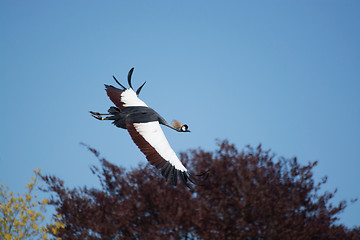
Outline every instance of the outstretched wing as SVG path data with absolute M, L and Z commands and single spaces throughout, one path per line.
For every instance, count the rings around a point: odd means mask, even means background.
M 141 100 L 140 100 L 135 92 L 132 88 L 122 90 L 110 85 L 105 85 L 107 94 L 112 102 L 118 107 L 121 112 L 124 107 L 137 106 L 143 106 L 147 107 L 147 105 Z
M 160 169 L 162 174 L 167 180 L 171 173 L 172 184 L 177 185 L 177 176 L 180 175 L 180 177 L 186 186 L 190 187 L 188 184 L 188 180 L 194 182 L 191 175 L 178 158 L 175 153 L 170 146 L 162 130 L 158 121 L 149 122 L 145 123 L 134 123 L 130 121 L 126 121 L 126 127 L 132 139 L 151 164 Z

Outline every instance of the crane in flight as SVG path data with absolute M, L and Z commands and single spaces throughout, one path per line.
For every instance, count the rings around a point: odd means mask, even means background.
M 190 132 L 186 124 L 182 125 L 180 122 L 176 121 L 170 124 L 154 110 L 146 105 L 143 101 L 137 98 L 146 81 L 134 92 L 131 82 L 131 78 L 134 68 L 131 68 L 128 74 L 128 80 L 129 88 L 125 88 L 113 75 L 114 80 L 120 85 L 121 89 L 115 87 L 110 85 L 105 85 L 105 89 L 109 98 L 116 105 L 109 108 L 108 113 L 103 114 L 96 112 L 90 111 L 91 115 L 98 120 L 112 120 L 114 125 L 120 128 L 126 129 L 129 133 L 133 141 L 146 157 L 150 164 L 154 165 L 156 168 L 161 169 L 161 173 L 167 181 L 170 175 L 173 185 L 177 185 L 177 180 L 179 175 L 184 184 L 190 188 L 189 181 L 195 184 L 201 176 L 205 180 L 208 176 L 208 172 L 193 176 L 186 168 L 179 159 L 168 142 L 159 124 L 161 124 L 179 132 Z

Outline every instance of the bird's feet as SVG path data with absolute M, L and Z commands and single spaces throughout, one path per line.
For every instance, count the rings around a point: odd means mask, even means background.
M 95 118 L 99 120 L 104 120 L 104 118 L 100 115 L 104 115 L 105 114 L 101 114 L 98 112 L 89 111 L 91 115 Z

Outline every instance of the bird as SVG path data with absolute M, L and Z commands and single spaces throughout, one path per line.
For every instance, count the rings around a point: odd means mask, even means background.
M 208 171 L 197 175 L 192 175 L 182 163 L 179 159 L 167 140 L 160 126 L 160 124 L 170 128 L 178 132 L 190 132 L 187 125 L 175 120 L 170 124 L 159 114 L 154 110 L 146 105 L 138 96 L 146 82 L 144 82 L 135 92 L 132 86 L 131 80 L 134 68 L 131 68 L 127 77 L 129 88 L 124 87 L 113 75 L 114 80 L 122 89 L 109 85 L 105 85 L 105 89 L 108 96 L 115 106 L 111 106 L 106 113 L 102 114 L 98 112 L 90 111 L 90 115 L 99 120 L 112 120 L 114 125 L 119 128 L 126 129 L 130 135 L 133 141 L 145 156 L 149 163 L 161 171 L 162 176 L 168 181 L 168 178 L 171 177 L 172 184 L 176 186 L 179 175 L 184 184 L 191 189 L 190 182 L 193 184 L 199 184 L 199 181 L 205 180 L 208 176 Z

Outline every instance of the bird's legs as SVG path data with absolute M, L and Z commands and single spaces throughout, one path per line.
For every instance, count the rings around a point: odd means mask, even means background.
M 96 112 L 90 111 L 91 115 L 95 118 L 99 120 L 113 120 L 109 118 L 112 118 L 110 117 L 103 118 L 102 116 L 107 115 L 113 115 L 109 113 L 101 114 L 98 112 Z

